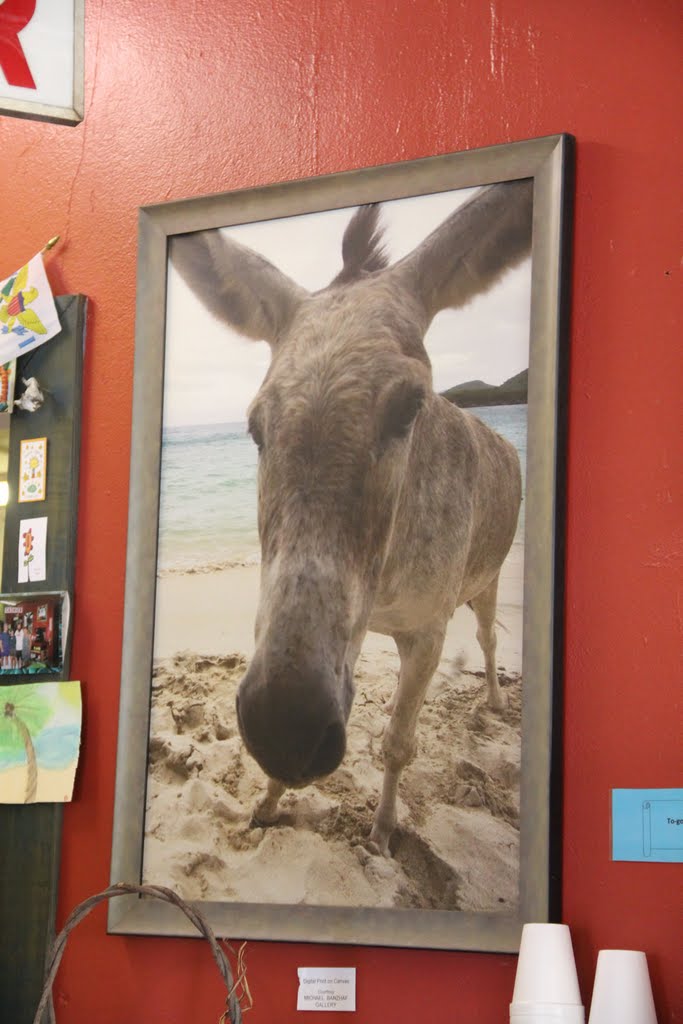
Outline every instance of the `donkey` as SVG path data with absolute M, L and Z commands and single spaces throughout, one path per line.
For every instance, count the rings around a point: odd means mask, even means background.
M 212 229 L 174 238 L 171 247 L 172 262 L 209 311 L 246 337 L 269 342 L 272 352 L 270 368 L 248 412 L 248 430 L 258 448 L 258 524 L 262 553 L 260 594 L 255 626 L 255 653 L 237 690 L 237 717 L 244 744 L 269 778 L 266 793 L 253 813 L 256 822 L 273 823 L 284 789 L 304 786 L 336 769 L 345 754 L 346 725 L 354 697 L 354 667 L 367 630 L 392 636 L 400 654 L 399 678 L 383 740 L 384 780 L 368 844 L 371 851 L 389 856 L 389 841 L 396 824 L 396 795 L 401 771 L 415 754 L 415 728 L 427 687 L 439 661 L 448 623 L 456 608 L 467 601 L 477 617 L 477 637 L 485 658 L 488 705 L 497 712 L 504 707 L 496 669 L 495 615 L 499 572 L 514 537 L 521 498 L 520 465 L 514 448 L 486 425 L 433 391 L 430 361 L 422 341 L 432 319 L 441 309 L 460 307 L 489 288 L 530 250 L 533 182 L 523 180 L 486 187 L 448 217 L 413 252 L 389 267 L 383 245 L 377 204 L 359 207 L 342 238 L 343 269 L 327 288 L 310 294 L 261 256 Z

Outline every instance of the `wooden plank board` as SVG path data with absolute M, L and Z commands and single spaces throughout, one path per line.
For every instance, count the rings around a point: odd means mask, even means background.
M 62 328 L 61 334 L 17 361 L 18 393 L 22 393 L 21 378 L 33 376 L 50 391 L 42 408 L 31 414 L 19 410 L 10 417 L 9 470 L 10 502 L 7 507 L 2 572 L 2 593 L 57 590 L 73 591 L 77 511 L 83 351 L 86 305 L 84 296 L 65 296 L 56 300 Z M 0 805 L 0 1020 L 20 1024 L 31 1024 L 42 989 L 46 952 L 54 936 L 59 873 L 60 844 L 63 806 L 58 804 Z M 24 504 L 16 503 L 20 442 L 24 438 L 48 436 L 48 488 L 45 502 Z M 48 515 L 47 580 L 36 583 L 17 583 L 18 537 L 20 519 Z M 69 679 L 71 649 L 66 649 L 62 673 L 52 679 Z M 18 683 L 23 677 L 0 677 L 0 697 L 2 681 Z M 27 683 L 41 677 L 25 677 Z

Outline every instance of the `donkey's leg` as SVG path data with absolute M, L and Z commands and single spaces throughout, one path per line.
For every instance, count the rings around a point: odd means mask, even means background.
M 477 639 L 484 654 L 489 706 L 492 710 L 499 711 L 503 710 L 505 703 L 498 679 L 496 661 L 496 651 L 497 641 L 495 627 L 499 574 L 497 574 L 488 586 L 470 602 L 477 619 Z
M 399 678 L 392 715 L 383 735 L 384 780 L 382 792 L 370 836 L 370 848 L 387 856 L 389 840 L 396 824 L 396 802 L 400 773 L 416 753 L 415 729 L 429 681 L 438 665 L 445 637 L 445 629 L 441 629 L 428 633 L 395 635 L 400 658 Z
M 286 788 L 284 784 L 276 780 L 269 778 L 268 780 L 266 793 L 256 806 L 252 814 L 252 823 L 255 825 L 266 825 L 271 824 L 277 820 L 278 816 L 278 803 Z

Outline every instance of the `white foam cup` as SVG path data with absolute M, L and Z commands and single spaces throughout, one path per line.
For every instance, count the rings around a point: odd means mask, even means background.
M 530 923 L 523 926 L 511 1011 L 511 1021 L 513 1013 L 524 1014 L 529 1021 L 532 1006 L 548 1006 L 559 1005 L 565 1008 L 565 1016 L 547 1018 L 571 1021 L 578 1020 L 577 1008 L 583 1011 L 569 927 L 563 924 Z
M 657 1024 L 656 1015 L 647 963 L 646 954 L 641 951 L 609 949 L 599 951 L 589 1020 L 589 1024 Z

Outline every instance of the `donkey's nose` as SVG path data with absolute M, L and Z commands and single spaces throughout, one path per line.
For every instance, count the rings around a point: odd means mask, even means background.
M 241 734 L 247 748 L 268 776 L 291 786 L 300 786 L 335 771 L 344 756 L 346 743 L 345 720 L 338 698 L 335 677 L 325 670 L 307 671 L 301 668 L 264 674 L 254 662 L 240 683 L 237 696 L 237 716 Z
M 339 719 L 329 723 L 324 730 L 309 762 L 305 767 L 302 781 L 309 781 L 329 774 L 337 768 L 344 757 L 346 744 L 345 725 L 340 716 Z

